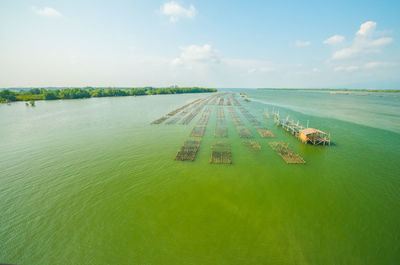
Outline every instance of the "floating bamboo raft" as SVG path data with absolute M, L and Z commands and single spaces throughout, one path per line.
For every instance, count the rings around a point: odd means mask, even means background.
M 232 122 L 236 125 L 238 126 L 243 125 L 244 125 L 244 122 L 239 118 L 232 118 Z
M 219 118 L 216 120 L 216 124 L 219 125 L 225 125 L 225 119 Z
M 234 105 L 237 106 L 241 106 L 241 105 L 236 98 L 232 97 L 231 99 Z
M 195 100 L 179 108 L 174 110 L 167 114 L 167 116 L 173 116 L 177 113 L 191 105 L 198 103 L 206 99 L 198 99 L 196 100 Z
M 265 128 L 257 128 L 257 131 L 262 138 L 274 138 L 275 136 L 269 129 Z
M 251 151 L 257 151 L 261 150 L 261 147 L 259 143 L 255 141 L 243 141 L 242 143 L 245 147 Z
M 195 118 L 208 103 L 211 99 L 211 97 L 208 97 L 206 100 L 200 103 L 197 103 L 194 107 L 193 105 L 193 110 L 182 120 L 181 124 L 187 125 L 188 124 Z M 206 110 L 204 111 L 210 115 L 213 108 L 212 106 L 207 106 Z
M 186 125 L 190 123 L 198 114 L 203 108 L 204 108 L 205 104 L 200 104 L 191 112 L 182 120 L 181 124 Z
M 172 124 L 176 124 L 181 118 L 181 116 L 177 116 L 173 118 L 168 120 L 166 123 L 166 124 L 171 125 Z
M 217 138 L 224 138 L 228 137 L 228 128 L 226 127 L 221 127 L 217 126 L 215 129 L 214 136 Z
M 168 120 L 168 116 L 164 116 L 152 122 L 151 124 L 159 124 L 166 120 L 167 118 Z
M 241 107 L 239 108 L 243 115 L 244 116 L 245 116 L 248 121 L 254 126 L 261 126 L 261 124 L 248 110 L 243 107 Z
M 192 161 L 194 160 L 200 144 L 200 141 L 198 140 L 189 140 L 185 141 L 179 152 L 177 154 L 175 158 L 175 160 L 188 161 Z
M 202 137 L 204 134 L 206 127 L 207 126 L 195 126 L 190 134 L 190 136 L 197 137 Z
M 172 111 L 160 118 L 152 122 L 151 124 L 159 124 L 161 123 L 170 117 L 174 116 L 177 113 L 183 110 L 184 111 L 190 107 L 194 105 L 196 105 L 203 101 L 208 100 L 209 100 L 209 97 L 205 97 L 207 98 L 201 98 L 193 101 Z M 167 124 L 172 124 L 177 122 L 179 119 L 174 121 L 169 123 Z
M 242 138 L 252 138 L 253 136 L 247 127 L 237 126 L 239 127 L 236 127 L 238 133 L 241 139 Z
M 218 105 L 216 116 L 217 120 L 216 118 L 216 124 L 219 125 L 224 125 L 225 123 L 225 116 L 223 107 L 219 106 Z
M 167 125 L 175 124 L 186 115 L 191 112 L 196 105 L 191 105 L 193 106 L 190 106 L 184 109 L 178 114 L 175 117 L 171 118 L 167 121 L 166 122 Z
M 228 110 L 230 115 L 232 119 L 232 122 L 236 125 L 242 125 L 244 124 L 241 118 L 240 119 L 240 115 L 236 112 L 235 108 L 231 107 L 228 107 Z
M 212 109 L 213 111 L 213 106 L 207 106 L 207 107 L 202 114 L 202 115 L 199 120 L 198 119 L 197 125 L 202 125 L 206 126 L 208 123 L 209 118 L 211 115 Z
M 302 157 L 301 157 L 293 151 L 283 142 L 270 142 L 269 144 L 274 151 L 278 153 L 278 154 L 286 163 L 291 164 L 305 164 L 306 162 L 304 161 Z
M 209 106 L 210 105 L 214 105 L 215 104 L 218 97 L 219 96 L 215 95 L 209 98 L 211 99 L 208 101 Z
M 226 142 L 216 142 L 212 147 L 212 152 L 211 156 L 210 163 L 219 164 L 230 164 L 232 163 L 231 159 L 231 155 L 230 144 Z
M 206 111 L 211 114 L 211 113 L 214 109 L 214 106 L 207 106 Z
M 224 110 L 223 107 L 219 106 L 218 106 L 216 115 L 218 119 L 219 118 L 225 118 Z

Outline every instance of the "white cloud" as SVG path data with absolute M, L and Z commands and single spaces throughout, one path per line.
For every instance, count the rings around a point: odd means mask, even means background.
M 182 47 L 180 56 L 174 59 L 170 60 L 170 68 L 173 72 L 173 77 L 180 78 L 187 80 L 200 80 L 200 83 L 205 82 L 221 82 L 221 76 L 227 86 L 231 86 L 235 85 L 234 80 L 245 80 L 250 84 L 259 82 L 267 77 L 274 78 L 276 73 L 278 72 L 275 64 L 265 60 L 243 59 L 231 58 L 225 57 L 217 50 L 209 44 L 202 45 L 193 45 Z M 274 72 L 274 75 L 267 73 Z
M 172 61 L 172 64 L 176 66 L 185 64 L 198 63 L 218 63 L 220 60 L 220 55 L 218 51 L 212 48 L 212 46 L 208 44 L 204 44 L 203 46 L 193 45 L 188 46 L 179 48 L 182 50 L 180 57 L 176 58 Z
M 364 67 L 369 69 L 373 68 L 386 67 L 395 66 L 395 64 L 390 62 L 386 62 L 372 61 L 374 62 L 369 62 L 364 65 Z
M 375 40 L 370 41 L 368 45 L 371 47 L 379 47 L 384 46 L 390 44 L 391 44 L 393 39 L 389 37 L 382 37 L 384 38 L 380 38 Z
M 355 65 L 339 66 L 335 67 L 334 70 L 336 72 L 351 72 L 355 71 L 360 70 L 360 71 L 365 70 L 380 68 L 385 67 L 389 67 L 396 66 L 396 64 L 391 62 L 372 61 L 367 63 L 359 65 L 360 66 Z
M 333 45 L 336 44 L 340 43 L 344 41 L 345 37 L 340 35 L 335 35 L 329 38 L 322 42 L 325 44 Z
M 370 21 L 364 22 L 366 23 L 361 24 L 360 29 L 357 31 L 356 35 L 362 36 L 366 36 L 374 32 L 376 27 L 376 22 Z
M 187 8 L 182 7 L 181 5 L 173 1 L 165 3 L 164 3 L 161 8 L 161 13 L 165 15 L 169 16 L 171 24 L 176 22 L 181 18 L 188 18 L 192 19 L 196 16 L 197 12 L 197 11 L 193 5 L 191 5 Z
M 353 58 L 365 54 L 380 53 L 382 47 L 392 43 L 393 39 L 389 37 L 384 37 L 376 38 L 377 35 L 381 35 L 375 31 L 376 23 L 371 21 L 362 24 L 357 32 L 352 44 L 348 47 L 338 50 L 332 55 L 332 59 L 336 59 L 336 60 Z
M 265 73 L 271 72 L 275 70 L 273 67 L 267 66 L 263 66 L 261 67 L 255 68 L 251 68 L 247 71 L 248 73 L 248 74 Z
M 355 54 L 359 52 L 359 50 L 355 48 L 351 47 L 353 48 L 345 48 L 335 52 L 332 57 L 334 59 L 344 59 L 352 57 Z
M 297 40 L 295 44 L 296 44 L 296 46 L 300 47 L 304 47 L 312 45 L 311 44 L 311 42 L 309 41 L 305 41 Z
M 334 71 L 338 72 L 343 71 L 352 72 L 360 69 L 359 68 L 358 66 L 351 65 L 353 66 L 339 66 L 334 69 Z
M 42 8 L 32 7 L 33 10 L 36 14 L 49 17 L 60 17 L 61 15 L 61 13 L 55 9 L 50 7 L 46 7 Z

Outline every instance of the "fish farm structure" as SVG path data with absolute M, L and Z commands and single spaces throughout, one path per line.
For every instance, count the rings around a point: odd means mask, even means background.
M 269 119 L 271 114 L 275 124 L 289 132 L 304 143 L 309 143 L 313 145 L 330 145 L 330 135 L 320 130 L 312 128 L 300 126 L 299 121 L 295 122 L 287 116 L 286 119 L 280 119 L 279 112 L 269 112 L 268 109 L 264 109 L 264 119 L 259 119 L 260 115 L 255 115 L 241 104 L 246 98 L 246 93 L 241 93 L 239 98 L 235 93 L 223 93 L 219 93 L 194 100 L 171 111 L 150 123 L 159 126 L 164 123 L 167 126 L 187 126 L 194 123 L 193 127 L 189 132 L 189 138 L 185 140 L 183 144 L 177 152 L 175 156 L 175 160 L 182 161 L 195 161 L 198 153 L 201 144 L 201 139 L 208 133 L 206 128 L 212 126 L 208 130 L 212 129 L 216 141 L 211 146 L 211 155 L 209 161 L 212 164 L 221 164 L 232 165 L 231 142 L 229 138 L 236 137 L 241 138 L 242 146 L 249 151 L 255 156 L 260 152 L 264 152 L 262 146 L 266 143 L 282 160 L 288 164 L 305 164 L 306 162 L 301 155 L 295 152 L 287 143 L 275 139 L 280 137 L 271 131 L 264 122 Z M 236 129 L 236 133 L 228 132 L 233 129 Z M 208 124 L 212 119 L 213 125 Z
M 321 145 L 325 146 L 331 144 L 330 134 L 329 134 L 317 129 L 306 127 L 306 128 L 299 124 L 299 121 L 295 122 L 289 119 L 289 116 L 286 117 L 286 119 L 280 119 L 279 111 L 277 112 L 273 112 L 274 122 L 276 125 L 281 127 L 285 130 L 289 132 L 300 140 L 304 143 L 309 143 L 313 145 Z

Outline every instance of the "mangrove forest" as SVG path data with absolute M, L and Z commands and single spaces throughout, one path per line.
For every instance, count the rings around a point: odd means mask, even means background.
M 76 99 L 96 97 L 106 97 L 129 96 L 158 95 L 161 94 L 171 94 L 194 93 L 202 93 L 215 92 L 218 90 L 211 88 L 189 87 L 184 87 L 180 88 L 176 87 L 170 88 L 155 88 L 151 87 L 137 88 L 101 88 L 86 87 L 82 88 L 67 88 L 57 89 L 35 88 L 27 90 L 14 91 L 9 89 L 0 90 L 0 103 L 4 103 L 16 101 L 52 100 L 65 99 Z

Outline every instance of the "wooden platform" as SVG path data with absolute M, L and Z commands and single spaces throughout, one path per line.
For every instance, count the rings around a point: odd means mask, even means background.
M 306 128 L 301 125 L 299 121 L 295 122 L 294 120 L 290 120 L 288 115 L 285 119 L 280 119 L 279 111 L 272 113 L 274 117 L 274 122 L 277 126 L 281 126 L 285 130 L 289 132 L 304 143 L 309 143 L 315 145 L 322 145 L 324 146 L 329 145 L 330 147 L 331 141 L 330 134 L 324 132 L 320 130 L 313 128 L 309 128 L 308 123 Z
M 188 161 L 192 161 L 194 160 L 200 144 L 200 141 L 198 140 L 189 140 L 185 141 L 179 152 L 177 154 L 175 158 L 175 160 Z
M 269 144 L 274 151 L 278 153 L 278 154 L 286 163 L 291 164 L 304 164 L 306 163 L 302 157 L 301 157 L 293 151 L 283 142 L 270 142 Z

